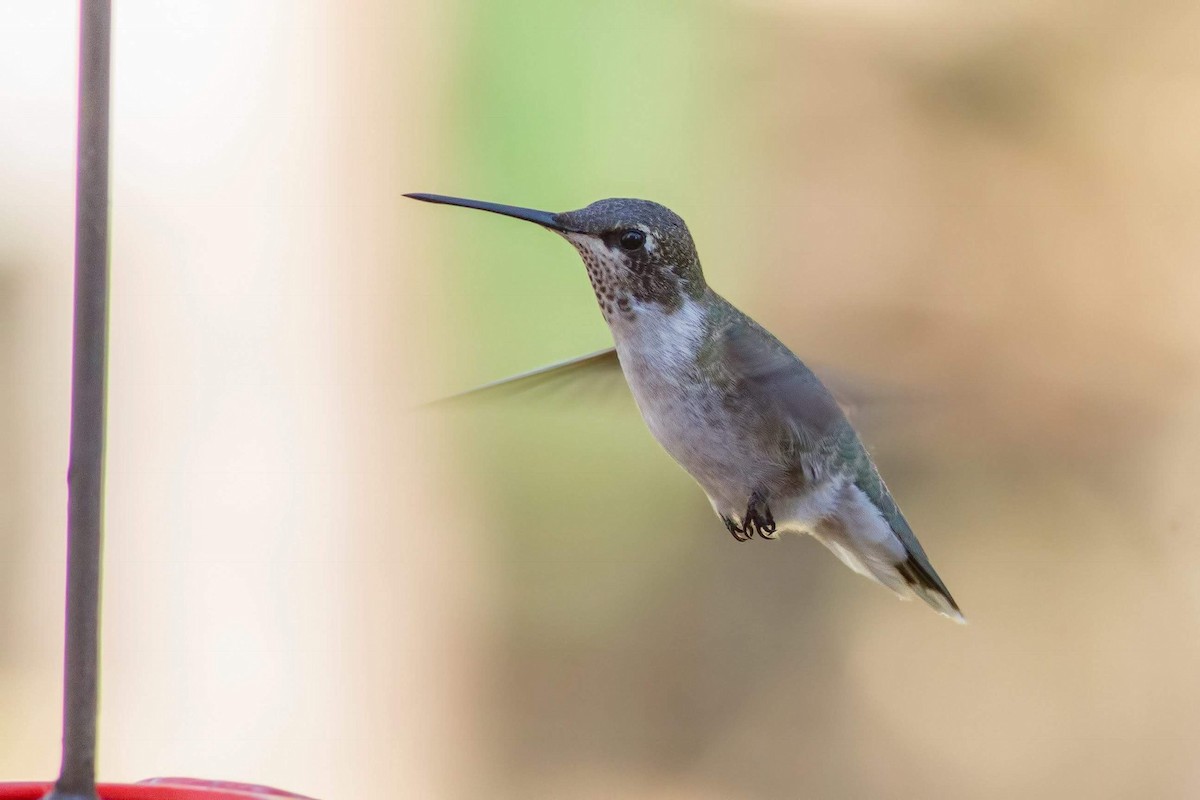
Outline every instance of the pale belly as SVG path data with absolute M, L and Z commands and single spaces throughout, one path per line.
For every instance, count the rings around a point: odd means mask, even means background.
M 722 405 L 719 397 L 684 379 L 670 387 L 659 385 L 643 386 L 633 392 L 648 427 L 659 443 L 699 484 L 707 495 L 716 513 L 741 522 L 751 496 L 756 491 L 770 491 L 780 475 L 778 466 L 765 461 L 761 447 L 755 447 Z M 769 504 L 779 529 L 802 533 L 813 533 L 818 522 L 835 510 L 845 480 L 827 477 L 798 491 L 793 489 L 785 496 L 774 495 L 769 498 Z
M 631 358 L 632 363 L 625 369 L 630 388 L 650 432 L 661 445 L 700 485 L 709 497 L 718 513 L 741 516 L 751 493 L 767 478 L 768 466 L 763 463 L 763 452 L 748 440 L 736 419 L 727 409 L 719 392 L 685 370 L 655 368 Z
M 779 467 L 769 464 L 763 446 L 746 435 L 746 428 L 730 410 L 720 390 L 696 372 L 696 355 L 703 339 L 705 308 L 690 301 L 673 313 L 664 313 L 652 307 L 635 306 L 632 320 L 619 315 L 610 320 L 622 370 L 649 430 L 659 443 L 702 486 L 718 514 L 741 517 L 750 496 Z

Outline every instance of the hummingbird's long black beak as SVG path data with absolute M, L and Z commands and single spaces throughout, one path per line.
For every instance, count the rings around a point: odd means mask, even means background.
M 423 193 L 408 193 L 403 196 L 426 202 L 450 205 L 481 210 L 532 222 L 554 231 L 567 232 L 572 231 L 558 221 L 557 215 L 549 212 L 475 200 Z

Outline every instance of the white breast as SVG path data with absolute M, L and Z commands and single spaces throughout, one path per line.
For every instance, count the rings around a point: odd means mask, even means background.
M 706 330 L 704 307 L 689 299 L 671 314 L 655 304 L 634 304 L 631 315 L 614 315 L 610 323 L 622 369 L 648 428 L 667 452 L 701 484 L 720 512 L 730 502 L 743 509 L 757 475 L 747 474 L 758 461 L 757 455 L 747 450 L 751 443 L 745 442 L 715 387 L 703 380 L 696 367 L 696 357 Z
M 670 313 L 656 303 L 641 303 L 632 299 L 630 313 L 613 315 L 610 325 L 622 364 L 636 365 L 638 369 L 647 371 L 646 378 L 653 378 L 655 374 L 687 372 L 694 367 L 696 354 L 702 342 L 705 328 L 704 307 L 689 298 L 677 309 Z

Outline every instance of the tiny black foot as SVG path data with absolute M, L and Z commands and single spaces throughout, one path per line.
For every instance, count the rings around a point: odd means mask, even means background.
M 731 517 L 722 515 L 721 518 L 729 532 L 740 542 L 748 541 L 756 533 L 765 539 L 773 539 L 778 537 L 773 535 L 776 530 L 776 524 L 772 514 L 761 493 L 755 492 L 751 497 L 741 525 L 736 524 Z
M 757 532 L 763 539 L 773 539 L 778 537 L 773 535 L 776 530 L 776 523 L 763 495 L 756 491 L 750 498 L 742 526 L 742 532 L 750 536 Z
M 730 517 L 722 515 L 721 518 L 727 529 L 738 542 L 745 542 L 752 538 L 752 534 L 742 535 L 745 531 L 744 528 L 738 526 Z

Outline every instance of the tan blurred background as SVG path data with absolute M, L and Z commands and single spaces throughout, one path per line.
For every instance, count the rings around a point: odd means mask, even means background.
M 1200 797 L 1200 541 L 1195 513 L 1200 455 L 1200 6 L 1171 0 L 1125 3 L 792 0 L 543 4 L 531 0 L 343 3 L 131 1 L 115 4 L 113 116 L 113 287 L 101 776 L 112 781 L 178 774 L 263 782 L 321 797 L 669 798 Z M 435 191 L 560 210 L 612 195 L 656 198 L 689 220 L 711 282 L 811 361 L 879 392 L 860 424 L 902 506 L 972 623 L 962 629 L 853 575 L 810 540 L 734 544 L 691 481 L 655 446 L 620 389 L 605 403 L 564 390 L 441 415 L 411 409 L 438 395 L 608 344 L 577 257 L 555 238 L 506 219 L 403 201 L 404 191 Z M 51 778 L 57 766 L 74 173 L 75 3 L 4 0 L 0 15 L 0 779 Z

